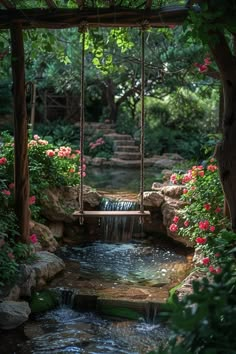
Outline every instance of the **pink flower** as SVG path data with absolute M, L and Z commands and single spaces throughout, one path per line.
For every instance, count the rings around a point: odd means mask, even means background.
M 7 195 L 5 196 L 10 196 L 11 194 L 11 192 L 10 191 L 5 189 L 6 190 L 2 190 L 2 194 Z
M 220 267 L 215 268 L 212 266 L 211 266 L 208 268 L 210 272 L 214 274 L 218 274 L 222 273 L 222 268 Z
M 189 226 L 189 221 L 187 220 L 185 221 L 184 222 L 184 226 L 187 227 Z
M 218 206 L 215 210 L 215 213 L 220 213 L 221 212 L 221 208 L 219 207 Z
M 178 183 L 177 182 L 177 175 L 176 174 L 172 174 L 170 177 L 170 181 L 174 184 Z
M 15 185 L 14 183 L 10 183 L 8 187 L 10 188 L 8 189 L 14 189 Z
M 191 189 L 192 191 L 196 190 L 196 186 L 192 186 Z
M 195 243 L 202 244 L 206 244 L 207 240 L 206 238 L 201 237 L 197 237 L 195 241 L 197 242 Z
M 211 205 L 209 203 L 205 203 L 207 204 L 203 204 L 205 205 L 203 206 L 206 211 L 207 209 L 207 211 L 211 209 Z
M 0 158 L 0 165 L 5 165 L 7 163 L 7 159 L 5 157 L 1 157 L 3 158 Z
M 82 167 L 83 171 L 87 170 L 86 169 L 86 165 L 84 163 Z
M 212 172 L 216 171 L 218 168 L 216 165 L 208 165 L 207 170 L 211 171 Z
M 217 256 L 217 258 L 221 256 L 221 255 L 218 251 L 215 255 L 216 258 Z
M 208 72 L 208 69 L 207 65 L 203 64 L 200 64 L 198 68 L 199 68 L 199 72 L 202 73 L 206 72 L 207 70 Z
M 36 200 L 36 197 L 34 196 L 30 196 L 29 199 L 29 205 L 35 204 Z
M 207 220 L 203 221 L 200 221 L 199 224 L 199 228 L 202 230 L 208 230 L 208 229 L 210 225 L 209 221 Z
M 205 265 L 208 265 L 210 262 L 210 258 L 208 257 L 206 257 L 202 259 L 202 263 Z
M 212 233 L 213 232 L 215 231 L 215 226 L 210 226 L 209 229 Z
M 204 171 L 199 171 L 198 174 L 200 177 L 204 177 Z
M 173 221 L 174 223 L 178 223 L 179 219 L 179 217 L 178 216 L 174 216 Z
M 210 65 L 212 63 L 210 58 L 208 57 L 207 56 L 204 60 L 205 65 Z
M 38 239 L 36 234 L 32 234 L 29 238 L 30 240 L 33 244 L 38 242 Z
M 178 226 L 175 224 L 171 224 L 169 228 L 170 231 L 172 232 L 176 232 L 178 230 Z
M 81 154 L 81 151 L 80 150 L 76 150 L 74 151 L 78 154 Z
M 184 188 L 183 190 L 183 194 L 187 194 L 188 193 L 188 189 Z
M 39 140 L 41 138 L 36 134 L 33 136 L 34 140 Z
M 52 150 L 47 150 L 46 153 L 47 156 L 51 157 L 55 156 L 55 152 Z

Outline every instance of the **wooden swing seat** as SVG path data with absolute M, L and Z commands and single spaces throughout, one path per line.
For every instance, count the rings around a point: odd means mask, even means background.
M 100 210 L 96 211 L 82 211 L 84 212 L 79 211 L 75 211 L 73 214 L 73 216 L 87 217 L 98 217 L 115 216 L 148 216 L 150 215 L 150 211 L 143 211 L 143 212 L 135 210 L 123 211 L 116 210 L 112 211 L 103 211 Z

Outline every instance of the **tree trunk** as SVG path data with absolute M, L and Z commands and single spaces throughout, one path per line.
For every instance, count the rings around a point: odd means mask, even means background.
M 231 76 L 231 79 L 224 82 L 224 109 L 223 132 L 223 139 L 221 143 L 217 146 L 216 155 L 217 160 L 218 160 L 220 176 L 225 195 L 227 202 L 229 208 L 232 226 L 233 231 L 236 232 L 236 98 L 236 77 Z
M 14 24 L 11 29 L 12 62 L 13 85 L 14 99 L 14 168 L 15 196 L 15 210 L 19 223 L 21 241 L 27 243 L 29 239 L 29 183 L 28 160 L 28 147 L 27 124 L 27 112 L 26 108 L 25 85 L 24 56 L 24 51 L 22 27 L 21 24 Z
M 223 33 L 219 32 L 215 32 L 210 34 L 210 39 L 209 44 L 215 60 L 220 71 L 223 88 L 224 100 L 223 129 L 223 138 L 221 143 L 219 143 L 216 149 L 216 157 L 218 161 L 219 171 L 220 177 L 231 219 L 232 229 L 236 233 L 236 60 L 231 50 Z

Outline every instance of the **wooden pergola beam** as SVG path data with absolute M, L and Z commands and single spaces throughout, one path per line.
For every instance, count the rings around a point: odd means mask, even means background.
M 46 3 L 48 7 L 52 9 L 56 9 L 57 7 L 57 6 L 53 0 L 45 0 Z
M 0 0 L 0 4 L 1 4 L 7 9 L 13 9 L 16 7 L 8 0 Z
M 15 210 L 19 225 L 19 229 L 21 237 L 21 241 L 27 243 L 29 239 L 29 180 L 28 157 L 28 147 L 27 116 L 26 104 L 25 87 L 25 78 L 24 55 L 23 32 L 21 23 L 14 23 L 11 28 L 11 40 L 12 62 L 13 87 L 14 97 L 14 172 L 15 194 Z
M 148 21 L 151 27 L 164 27 L 170 25 L 177 25 L 182 24 L 186 17 L 189 10 L 185 7 L 169 6 L 158 9 L 137 9 L 115 8 L 100 8 L 98 11 L 93 8 L 73 9 L 67 9 L 55 8 L 53 12 L 51 9 L 23 9 L 0 10 L 0 29 L 6 29 L 10 28 L 13 22 L 21 23 L 23 29 L 41 28 L 54 29 L 77 27 L 83 22 L 86 21 L 89 27 L 139 27 L 143 21 Z

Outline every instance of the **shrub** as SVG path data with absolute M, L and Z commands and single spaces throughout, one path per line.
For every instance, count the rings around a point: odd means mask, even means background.
M 16 217 L 14 210 L 14 150 L 13 152 L 14 143 L 13 139 L 8 133 L 4 132 L 1 135 L 2 144 L 0 148 L 0 285 L 13 281 L 16 277 L 19 263 L 28 259 L 33 255 L 33 248 L 29 245 L 25 245 L 19 242 L 19 230 Z M 47 140 L 42 140 L 39 136 L 35 135 L 33 139 L 29 139 L 28 148 L 30 179 L 30 189 L 29 206 L 31 210 L 31 216 L 35 219 L 39 218 L 40 210 L 40 199 L 44 197 L 43 191 L 47 188 L 64 185 L 71 186 L 76 185 L 80 183 L 80 150 L 73 151 L 69 146 L 56 147 L 52 144 L 48 144 Z M 28 238 L 33 243 L 37 242 L 37 235 L 32 235 Z M 83 175 L 85 175 L 86 164 L 83 164 Z
M 171 182 L 175 184 L 180 183 L 185 185 L 182 199 L 186 202 L 186 206 L 173 218 L 173 222 L 170 226 L 171 232 L 177 232 L 195 242 L 195 246 L 202 258 L 199 267 L 205 276 L 202 280 L 193 282 L 192 294 L 186 296 L 182 300 L 178 300 L 176 296 L 172 298 L 173 304 L 173 312 L 169 318 L 173 331 L 172 339 L 164 346 L 154 353 L 163 354 L 226 354 L 235 353 L 236 341 L 234 330 L 236 323 L 236 288 L 235 245 L 236 235 L 230 229 L 229 221 L 223 217 L 223 196 L 216 164 L 214 159 L 210 159 L 205 166 L 194 166 L 184 174 L 174 173 L 171 177 Z

